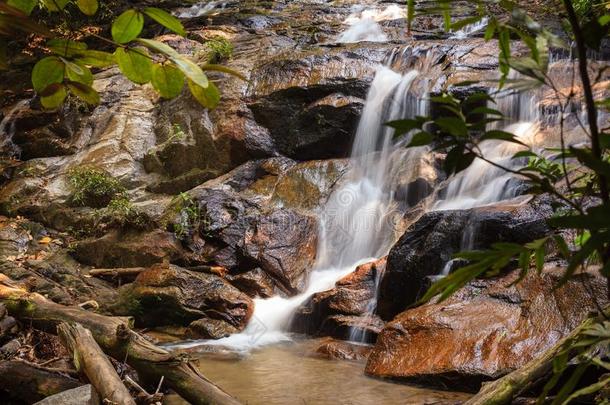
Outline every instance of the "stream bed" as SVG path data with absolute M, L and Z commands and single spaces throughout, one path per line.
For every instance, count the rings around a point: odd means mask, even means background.
M 319 341 L 314 338 L 295 342 L 262 347 L 242 356 L 225 355 L 214 353 L 204 355 L 198 363 L 199 368 L 205 376 L 248 405 L 323 404 L 447 404 L 458 403 L 468 398 L 470 394 L 432 390 L 368 377 L 364 375 L 364 362 L 341 360 L 329 360 L 318 357 L 314 353 Z

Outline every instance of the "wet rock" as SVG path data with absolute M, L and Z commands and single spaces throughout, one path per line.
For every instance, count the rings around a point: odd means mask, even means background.
M 214 339 L 219 339 L 238 332 L 241 330 L 223 320 L 206 318 L 202 318 L 191 323 L 188 327 L 187 332 L 187 336 L 191 338 Z
M 100 238 L 93 238 L 80 241 L 76 246 L 73 254 L 76 259 L 82 263 L 101 268 L 119 268 L 149 266 L 167 259 L 174 262 L 182 262 L 187 261 L 185 252 L 174 234 L 170 232 L 159 230 L 148 232 L 129 232 L 125 233 L 118 230 L 114 230 Z
M 383 325 L 382 321 L 377 317 L 369 314 L 371 300 L 375 297 L 376 282 L 384 271 L 386 264 L 386 258 L 364 264 L 357 267 L 355 271 L 337 281 L 333 289 L 314 294 L 310 299 L 299 308 L 293 318 L 292 329 L 299 332 L 314 335 L 327 335 L 339 338 L 348 338 L 353 328 L 361 330 L 366 335 L 368 340 L 373 341 Z
M 119 314 L 134 315 L 137 323 L 144 326 L 157 326 L 171 324 L 187 326 L 192 322 L 204 318 L 217 319 L 239 330 L 244 328 L 253 311 L 253 302 L 249 297 L 218 276 L 211 274 L 193 272 L 174 265 L 159 264 L 151 267 L 147 270 L 139 274 L 134 283 L 126 286 L 121 290 L 121 299 L 115 311 Z M 215 325 L 210 332 L 219 327 Z M 204 329 L 200 323 L 200 330 Z
M 577 326 L 587 315 L 589 311 L 595 310 L 594 299 L 603 305 L 607 302 L 605 281 L 595 273 L 581 273 L 561 288 L 554 289 L 564 269 L 548 267 L 540 276 L 532 272 L 520 283 L 510 286 L 519 276 L 516 270 L 506 275 L 490 279 L 476 280 L 444 302 L 427 304 L 401 313 L 383 329 L 369 358 L 366 369 L 368 375 L 403 379 L 455 388 L 477 390 L 481 382 L 497 378 L 524 365 L 532 359 L 538 356 Z
M 272 278 L 260 268 L 255 268 L 255 269 L 236 275 L 230 275 L 227 277 L 230 282 L 240 290 L 252 297 L 268 298 L 279 293 Z
M 314 217 L 303 215 L 291 210 L 284 209 L 275 211 L 269 215 L 260 217 L 258 222 L 245 233 L 243 253 L 246 260 L 252 260 L 269 275 L 276 280 L 281 288 L 290 294 L 295 294 L 303 289 L 308 272 L 315 261 L 317 242 L 317 222 Z
M 410 226 L 389 252 L 387 268 L 381 281 L 377 313 L 385 320 L 389 320 L 419 298 L 425 291 L 428 276 L 440 274 L 444 266 L 454 254 L 462 250 L 483 249 L 496 242 L 525 243 L 546 236 L 550 231 L 545 221 L 553 212 L 545 198 L 518 205 L 503 204 L 460 211 L 436 211 L 428 212 Z
M 88 384 L 80 387 L 65 391 L 48 397 L 40 401 L 35 403 L 35 405 L 96 405 L 101 403 L 98 395 L 92 385 Z
M 316 355 L 331 360 L 362 360 L 367 358 L 372 348 L 371 346 L 355 344 L 349 342 L 337 340 L 330 338 L 326 338 L 321 341 L 315 350 Z

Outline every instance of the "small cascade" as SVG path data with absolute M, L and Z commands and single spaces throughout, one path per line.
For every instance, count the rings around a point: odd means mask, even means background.
M 380 269 L 376 269 L 373 292 L 374 294 L 372 298 L 367 302 L 365 310 L 365 315 L 363 315 L 363 324 L 367 324 L 373 319 L 377 306 L 381 281 L 383 277 L 384 271 Z M 348 339 L 349 341 L 359 343 L 365 343 L 367 338 L 367 333 L 365 329 L 354 326 L 350 328 L 350 333 Z
M 16 157 L 20 155 L 21 151 L 19 147 L 13 143 L 13 138 L 16 128 L 16 124 L 15 117 L 21 112 L 29 108 L 30 103 L 30 99 L 20 101 L 12 107 L 0 122 L 0 151 L 2 151 L 5 156 Z
M 476 33 L 480 32 L 486 28 L 489 21 L 488 17 L 484 17 L 479 21 L 473 24 L 469 24 L 458 30 L 454 32 L 450 32 L 451 36 L 448 38 L 453 39 L 464 39 L 469 37 Z
M 383 10 L 374 8 L 350 14 L 343 23 L 350 26 L 335 39 L 334 43 L 353 43 L 366 41 L 371 42 L 386 42 L 389 38 L 383 31 L 379 23 L 382 21 L 404 18 L 405 14 L 404 8 L 394 4 L 388 6 Z
M 285 331 L 293 312 L 313 294 L 332 288 L 339 279 L 352 272 L 359 265 L 385 255 L 396 238 L 394 216 L 396 207 L 390 185 L 386 184 L 391 175 L 393 160 L 400 165 L 407 164 L 404 159 L 416 159 L 421 155 L 423 147 L 407 151 L 397 147 L 393 141 L 393 130 L 383 125 L 388 121 L 426 113 L 427 106 L 408 94 L 410 87 L 419 72 L 411 71 L 403 75 L 395 72 L 387 67 L 379 67 L 369 90 L 356 135 L 351 155 L 354 163 L 353 167 L 342 186 L 334 191 L 320 213 L 320 229 L 316 263 L 310 275 L 307 290 L 296 296 L 288 298 L 277 296 L 267 299 L 256 299 L 254 314 L 245 331 L 222 339 L 187 343 L 179 347 L 202 344 L 226 346 L 238 350 L 248 350 L 254 347 L 290 340 Z M 369 303 L 372 314 L 376 305 L 376 298 Z M 393 159 L 396 153 L 401 159 Z
M 520 179 L 498 167 L 480 158 L 476 158 L 469 167 L 451 179 L 445 190 L 441 191 L 440 196 L 432 206 L 433 210 L 465 209 L 492 204 L 504 200 L 511 199 L 519 195 L 522 190 Z M 506 118 L 501 125 L 493 123 L 491 128 L 498 128 L 515 135 L 522 143 L 532 146 L 536 145 L 536 138 L 540 131 L 540 123 L 541 119 L 538 106 L 539 99 L 535 93 L 529 92 L 506 91 L 499 94 L 496 100 L 496 104 L 491 107 L 501 111 Z M 518 169 L 523 166 L 523 161 L 512 158 L 514 154 L 524 149 L 523 145 L 501 141 L 490 140 L 479 143 L 479 149 L 484 159 L 511 169 Z
M 199 17 L 213 12 L 225 8 L 227 1 L 205 1 L 194 4 L 190 7 L 178 9 L 174 14 L 179 18 L 183 18 L 185 19 Z

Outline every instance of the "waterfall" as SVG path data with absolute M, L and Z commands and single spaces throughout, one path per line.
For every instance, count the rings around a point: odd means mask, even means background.
M 293 312 L 313 294 L 332 288 L 339 279 L 352 272 L 359 265 L 385 255 L 396 238 L 393 217 L 395 206 L 389 182 L 393 156 L 417 159 L 425 148 L 416 148 L 405 154 L 394 145 L 392 129 L 383 125 L 388 121 L 427 113 L 420 109 L 428 107 L 407 92 L 419 72 L 411 71 L 403 75 L 395 72 L 387 67 L 379 67 L 368 93 L 351 152 L 353 167 L 342 185 L 333 192 L 319 214 L 320 227 L 316 262 L 310 275 L 307 289 L 297 296 L 286 298 L 277 296 L 266 299 L 255 299 L 255 312 L 244 332 L 221 339 L 186 343 L 179 347 L 205 344 L 226 346 L 238 351 L 291 339 L 284 331 Z M 408 164 L 404 159 L 393 159 L 398 164 Z
M 388 6 L 383 10 L 375 8 L 352 13 L 344 20 L 344 24 L 348 25 L 348 29 L 343 32 L 336 38 L 334 42 L 339 43 L 353 43 L 365 41 L 374 42 L 386 42 L 389 38 L 383 31 L 378 22 L 397 19 L 406 17 L 404 8 L 394 4 Z
M 186 19 L 191 18 L 199 17 L 210 13 L 215 10 L 224 8 L 227 2 L 225 1 L 203 1 L 195 4 L 189 7 L 177 9 L 175 13 L 177 17 Z
M 0 122 L 0 150 L 6 155 L 17 157 L 20 155 L 21 151 L 19 147 L 13 143 L 13 138 L 16 128 L 16 124 L 15 117 L 22 111 L 28 109 L 31 101 L 31 98 L 26 100 L 22 100 L 15 104 L 8 112 Z
M 441 192 L 438 200 L 433 204 L 432 209 L 437 210 L 466 209 L 491 204 L 516 197 L 521 190 L 521 181 L 515 176 L 479 158 L 475 159 L 469 167 L 451 178 L 445 190 Z M 506 118 L 501 124 L 494 123 L 490 126 L 513 134 L 524 144 L 532 146 L 536 144 L 536 138 L 540 130 L 540 117 L 537 95 L 533 92 L 504 91 L 499 94 L 496 101 L 497 105 L 489 106 L 502 112 Z M 481 154 L 485 159 L 505 167 L 513 169 L 518 169 L 523 166 L 523 161 L 512 159 L 515 153 L 525 149 L 522 145 L 502 141 L 488 140 L 480 143 L 479 147 Z M 516 78 L 514 73 L 510 78 Z

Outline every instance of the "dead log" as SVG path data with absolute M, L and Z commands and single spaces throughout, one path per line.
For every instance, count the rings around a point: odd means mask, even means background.
M 89 275 L 98 278 L 113 279 L 128 280 L 132 281 L 142 272 L 147 269 L 143 267 L 135 267 L 133 268 L 106 268 L 92 269 L 89 271 Z
M 135 402 L 119 376 L 113 366 L 94 339 L 90 331 L 86 329 L 79 324 L 73 324 L 61 323 L 57 328 L 58 334 L 62 342 L 68 351 L 72 353 L 74 364 L 78 371 L 86 375 L 90 382 L 97 391 L 103 401 L 107 400 L 113 403 L 128 405 L 135 405 Z
M 588 318 L 569 334 L 562 338 L 552 347 L 545 352 L 539 357 L 532 360 L 524 366 L 494 381 L 484 384 L 479 392 L 474 396 L 464 403 L 464 405 L 500 405 L 509 404 L 517 397 L 550 377 L 553 371 L 553 360 L 563 349 L 564 345 L 574 340 L 582 331 L 593 323 L 594 318 Z M 610 316 L 610 308 L 606 308 L 604 311 L 606 317 Z
M 64 375 L 39 368 L 32 364 L 26 362 L 15 360 L 0 362 L 0 388 L 11 396 L 27 403 L 33 403 L 41 400 L 48 396 L 52 395 L 84 385 L 77 380 L 68 377 Z
M 4 303 L 10 314 L 16 318 L 29 321 L 34 325 L 49 330 L 55 328 L 60 322 L 78 323 L 90 330 L 95 340 L 105 352 L 119 361 L 125 361 L 134 368 L 142 379 L 152 382 L 157 382 L 164 376 L 166 386 L 172 389 L 194 405 L 223 404 L 240 404 L 237 400 L 204 377 L 185 355 L 176 355 L 153 344 L 137 333 L 131 330 L 124 320 L 86 311 L 76 307 L 69 307 L 55 303 L 36 293 L 30 293 L 17 285 L 4 275 L 0 274 L 0 302 Z

